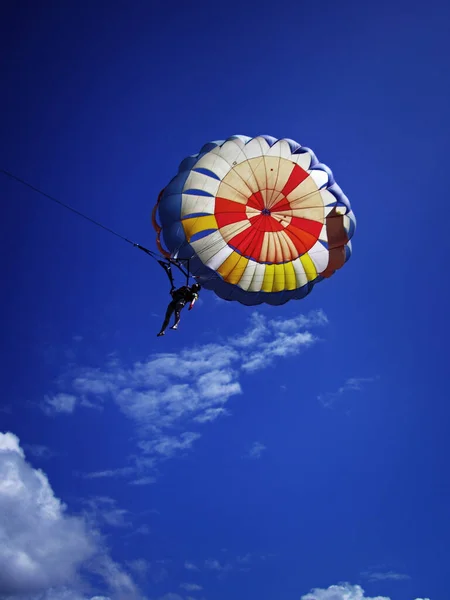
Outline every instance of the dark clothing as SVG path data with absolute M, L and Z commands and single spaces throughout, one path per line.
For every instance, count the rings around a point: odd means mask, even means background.
M 199 295 L 193 292 L 189 286 L 183 286 L 170 292 L 174 301 L 176 302 L 182 300 L 184 301 L 183 307 L 186 302 L 191 302 L 194 298 L 196 299 Z
M 178 301 L 172 300 L 169 304 L 167 308 L 165 318 L 162 326 L 161 331 L 165 330 L 169 324 L 170 318 L 175 311 L 175 317 L 174 326 L 178 326 L 180 320 L 181 314 L 181 310 L 185 307 L 186 301 L 182 299 Z
M 180 288 L 171 290 L 172 301 L 169 304 L 167 308 L 164 321 L 160 333 L 157 335 L 162 335 L 167 327 L 173 313 L 175 313 L 175 320 L 172 328 L 176 329 L 179 323 L 182 309 L 183 309 L 187 302 L 193 302 L 198 299 L 198 294 L 192 290 L 189 286 L 184 286 Z

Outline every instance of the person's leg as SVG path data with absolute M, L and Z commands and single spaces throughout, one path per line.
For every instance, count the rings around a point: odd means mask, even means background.
M 181 311 L 185 305 L 185 301 L 181 300 L 176 303 L 175 308 L 175 316 L 174 325 L 170 328 L 176 330 L 178 327 L 180 320 L 181 315 Z
M 166 312 L 164 321 L 160 331 L 157 335 L 160 336 L 164 335 L 165 330 L 169 324 L 170 318 L 173 312 L 175 311 L 176 305 L 173 301 L 171 301 L 168 306 Z

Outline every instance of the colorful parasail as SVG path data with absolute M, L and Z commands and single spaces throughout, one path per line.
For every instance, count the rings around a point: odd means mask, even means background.
M 319 161 L 312 150 L 289 139 L 278 139 L 268 136 L 249 137 L 237 135 L 224 140 L 212 142 L 203 146 L 198 154 L 185 158 L 181 163 L 177 174 L 161 192 L 153 211 L 153 224 L 156 231 L 158 248 L 165 257 L 179 261 L 188 261 L 190 272 L 202 286 L 215 292 L 220 298 L 248 305 L 267 304 L 280 305 L 294 299 L 302 299 L 311 292 L 315 284 L 330 277 L 347 262 L 351 254 L 351 240 L 357 223 L 348 199 L 335 181 L 331 170 Z

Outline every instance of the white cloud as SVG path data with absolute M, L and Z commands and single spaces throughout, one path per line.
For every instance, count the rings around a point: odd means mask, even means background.
M 178 437 L 172 436 L 162 436 L 154 440 L 145 441 L 139 442 L 139 446 L 145 453 L 152 454 L 157 454 L 163 457 L 168 458 L 172 457 L 180 450 L 190 449 L 195 440 L 201 437 L 200 434 L 191 432 L 185 432 Z
M 258 313 L 253 313 L 250 318 L 250 325 L 245 334 L 232 341 L 234 346 L 256 350 L 266 345 L 269 336 L 279 341 L 284 339 L 284 334 L 295 334 L 306 328 L 311 327 L 324 325 L 329 322 L 323 310 L 311 311 L 308 315 L 299 315 L 290 319 L 283 319 L 279 318 L 268 320 Z
M 122 468 L 110 469 L 106 470 L 87 473 L 83 474 L 83 477 L 87 479 L 112 478 L 116 477 L 129 476 L 135 472 L 135 467 L 120 467 Z
M 229 563 L 224 564 L 220 563 L 221 562 L 215 559 L 207 559 L 204 564 L 205 564 L 205 568 L 222 573 L 228 572 L 228 571 L 232 570 L 232 565 L 228 564 Z
M 309 332 L 300 332 L 289 334 L 277 332 L 272 339 L 261 344 L 259 349 L 248 356 L 242 365 L 243 370 L 249 372 L 254 372 L 258 370 L 263 369 L 271 365 L 277 357 L 287 357 L 297 355 L 302 349 L 310 346 L 319 339 Z
M 207 569 L 214 570 L 221 570 L 221 565 L 219 561 L 215 559 L 207 559 L 205 562 L 205 566 Z
M 149 535 L 150 533 L 150 528 L 146 525 L 142 525 L 136 529 L 134 533 L 137 535 Z
M 344 386 L 344 391 L 350 390 L 354 390 L 359 391 L 361 390 L 364 383 L 368 383 L 373 382 L 375 378 L 371 377 L 369 378 L 349 378 L 346 382 Z
M 54 495 L 47 478 L 42 471 L 33 469 L 26 461 L 17 437 L 11 433 L 0 433 L 0 594 L 15 594 L 36 592 L 75 581 L 78 567 L 95 553 L 96 548 L 83 520 L 66 515 L 66 508 Z
M 254 348 L 257 344 L 261 343 L 267 334 L 267 330 L 266 319 L 259 313 L 255 312 L 250 315 L 250 325 L 245 334 L 233 340 L 233 345 L 242 348 Z
M 333 585 L 326 589 L 316 588 L 309 593 L 301 597 L 301 600 L 390 600 L 390 598 L 383 596 L 370 597 L 365 595 L 364 590 L 358 585 L 352 585 L 345 583 L 346 584 Z
M 348 583 L 344 583 L 337 585 L 333 585 L 326 589 L 320 588 L 315 588 L 309 593 L 302 596 L 300 600 L 392 600 L 388 597 L 384 596 L 366 596 L 363 588 L 358 585 L 352 585 Z M 430 600 L 428 599 L 422 599 L 418 598 L 415 600 Z
M 137 559 L 127 563 L 131 570 L 140 578 L 144 580 L 150 578 L 156 583 L 160 583 L 166 579 L 168 575 L 168 570 L 164 567 L 165 561 L 160 561 L 150 562 L 144 559 Z
M 138 591 L 129 577 L 118 564 L 113 561 L 102 547 L 100 535 L 84 518 L 69 515 L 66 507 L 54 494 L 47 477 L 42 470 L 34 469 L 26 460 L 18 438 L 13 433 L 7 432 L 0 435 L 0 596 L 36 594 L 54 592 L 53 598 L 77 598 L 77 591 L 80 584 L 80 569 L 86 568 L 100 575 L 113 596 L 139 598 Z
M 98 523 L 104 523 L 111 527 L 123 528 L 131 526 L 131 522 L 127 519 L 129 513 L 127 510 L 118 508 L 114 499 L 107 497 L 96 497 L 85 501 L 85 504 L 88 506 L 90 518 L 94 519 Z
M 114 509 L 103 512 L 103 518 L 106 524 L 110 525 L 112 527 L 128 527 L 132 525 L 127 521 L 126 517 L 128 513 L 128 511 L 124 509 Z
M 3 453 L 9 453 L 9 452 L 18 454 L 22 459 L 25 456 L 23 451 L 20 446 L 18 437 L 13 434 L 8 432 L 4 434 L 0 432 L 0 452 Z
M 128 482 L 131 485 L 147 485 L 155 482 L 157 478 L 144 474 L 150 469 L 154 468 L 156 460 L 154 457 L 145 457 L 141 455 L 136 456 L 130 456 L 129 459 L 132 465 L 124 467 L 120 467 L 113 469 L 109 469 L 79 474 L 80 476 L 86 479 L 95 479 L 114 478 L 129 477 L 134 476 L 135 478 Z
M 101 576 L 111 591 L 113 597 L 117 597 L 118 600 L 133 600 L 141 598 L 139 591 L 129 574 L 124 571 L 118 564 L 111 559 L 108 555 L 105 554 L 96 560 L 95 564 L 91 567 L 92 571 Z
M 307 315 L 301 314 L 291 319 L 280 319 L 280 318 L 273 320 L 273 326 L 278 330 L 287 333 L 300 329 L 317 326 L 322 326 L 328 324 L 328 319 L 324 312 L 320 310 L 312 311 Z
M 128 566 L 135 572 L 139 575 L 141 576 L 145 576 L 149 571 L 151 567 L 151 563 L 144 559 L 135 559 L 137 560 L 130 561 L 128 562 Z
M 126 385 L 118 385 L 115 396 L 115 400 L 126 415 L 135 421 L 142 430 L 158 433 L 165 429 L 169 429 L 184 420 L 199 417 L 210 421 L 214 414 L 207 409 L 221 407 L 232 396 L 241 393 L 241 387 L 237 379 L 237 374 L 231 363 L 238 361 L 238 355 L 233 349 L 216 345 L 208 345 L 201 347 L 183 351 L 178 355 L 155 355 L 145 363 L 137 363 L 129 374 Z
M 279 319 L 266 320 L 259 313 L 254 313 L 251 318 L 251 325 L 245 334 L 231 341 L 234 346 L 246 348 L 246 352 L 242 354 L 243 361 L 241 366 L 242 370 L 251 373 L 272 365 L 275 359 L 297 355 L 304 349 L 317 342 L 318 338 L 308 331 L 302 331 L 307 327 L 322 325 L 328 322 L 323 311 L 316 311 L 306 315 L 300 315 L 292 319 Z
M 150 577 L 155 583 L 160 583 L 168 577 L 169 573 L 165 566 L 164 567 L 166 561 L 162 560 L 158 560 L 153 562 L 141 558 L 139 559 L 130 561 L 127 563 L 131 570 L 141 579 L 146 580 Z
M 187 347 L 176 353 L 159 353 L 151 355 L 148 359 L 126 366 L 116 356 L 103 368 L 80 368 L 62 377 L 60 383 L 65 385 L 68 393 L 57 394 L 47 401 L 47 405 L 65 404 L 73 410 L 77 397 L 80 404 L 86 406 L 102 406 L 106 400 L 112 399 L 124 414 L 135 423 L 139 433 L 145 440 L 138 444 L 148 460 L 153 459 L 153 463 L 137 463 L 133 466 L 103 469 L 85 476 L 89 478 L 130 477 L 136 485 L 151 483 L 148 472 L 154 470 L 156 461 L 174 457 L 190 449 L 201 434 L 191 430 L 190 424 L 204 425 L 230 414 L 225 406 L 230 399 L 242 394 L 241 380 L 243 374 L 250 374 L 273 364 L 276 360 L 297 355 L 319 339 L 305 328 L 324 325 L 328 321 L 323 312 L 318 311 L 305 315 L 299 315 L 292 319 L 268 319 L 258 313 L 253 313 L 250 318 L 250 325 L 244 334 L 226 338 L 222 344 L 212 343 Z M 175 429 L 184 433 L 173 435 Z
M 180 586 L 180 588 L 190 592 L 200 591 L 204 588 L 202 586 L 194 583 L 181 583 Z
M 134 480 L 129 482 L 130 485 L 134 485 L 141 486 L 148 485 L 152 484 L 156 482 L 156 478 L 152 476 L 146 476 Z
M 116 387 L 115 377 L 108 377 L 98 369 L 87 369 L 83 374 L 76 377 L 73 382 L 73 387 L 78 393 L 85 394 L 91 394 L 97 396 L 101 396 L 109 392 L 115 392 Z
M 375 381 L 378 377 L 371 377 L 359 378 L 353 377 L 346 380 L 345 383 L 334 392 L 329 392 L 322 394 L 318 395 L 318 399 L 322 404 L 323 406 L 328 408 L 332 406 L 337 399 L 347 392 L 352 391 L 362 391 L 364 384 L 371 383 Z
M 184 563 L 185 569 L 193 571 L 199 571 L 199 569 L 194 563 L 187 561 L 186 560 L 185 565 Z
M 198 415 L 194 417 L 194 421 L 201 423 L 211 422 L 215 420 L 221 416 L 229 416 L 230 412 L 223 408 L 208 408 L 203 413 Z
M 242 556 L 238 556 L 236 560 L 238 564 L 248 564 L 252 561 L 251 560 L 252 557 L 250 553 L 246 553 L 248 554 Z
M 73 413 L 77 401 L 77 397 L 72 394 L 63 393 L 59 393 L 52 396 L 45 395 L 44 400 L 41 406 L 44 412 L 49 415 L 54 415 L 60 413 L 69 414 Z
M 254 442 L 247 455 L 247 457 L 253 459 L 257 459 L 261 458 L 262 454 L 266 449 L 265 445 L 259 442 Z
M 78 591 L 64 587 L 59 588 L 46 590 L 43 594 L 21 597 L 21 600 L 113 600 L 109 597 L 103 596 L 94 596 L 90 598 Z M 11 597 L 7 600 L 13 600 Z
M 362 576 L 366 578 L 371 582 L 381 581 L 386 580 L 400 581 L 405 580 L 409 580 L 410 576 L 406 574 L 400 573 L 391 570 L 389 571 L 368 571 L 361 574 Z
M 44 445 L 34 444 L 25 444 L 24 447 L 28 453 L 37 458 L 44 459 L 49 459 L 54 456 L 53 451 L 48 448 L 48 447 Z

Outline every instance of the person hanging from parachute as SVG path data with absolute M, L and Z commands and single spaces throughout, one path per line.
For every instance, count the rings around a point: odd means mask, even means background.
M 163 323 L 161 329 L 157 335 L 157 337 L 163 336 L 169 324 L 172 314 L 175 315 L 174 323 L 171 328 L 173 330 L 177 330 L 180 322 L 182 309 L 183 309 L 188 301 L 190 303 L 188 311 L 190 311 L 199 297 L 199 292 L 201 288 L 200 284 L 194 283 L 191 287 L 189 284 L 189 271 L 186 275 L 187 279 L 186 285 L 176 288 L 175 286 L 170 263 L 159 259 L 158 262 L 165 270 L 169 278 L 171 285 L 170 293 L 172 298 L 168 305 Z
M 165 331 L 169 323 L 172 314 L 175 314 L 174 324 L 171 326 L 172 331 L 177 329 L 180 322 L 181 315 L 181 311 L 185 306 L 187 302 L 190 302 L 188 311 L 190 311 L 199 297 L 199 292 L 201 288 L 200 284 L 194 283 L 192 286 L 186 285 L 179 288 L 172 288 L 170 291 L 172 298 L 168 305 L 163 323 L 160 332 L 156 335 L 159 337 L 165 335 Z
M 190 272 L 188 264 L 187 272 L 175 259 L 165 260 L 155 259 L 165 271 L 169 279 L 171 287 L 169 292 L 172 298 L 167 307 L 163 323 L 157 337 L 163 336 L 169 324 L 172 314 L 175 314 L 174 323 L 170 329 L 177 330 L 181 319 L 181 311 L 189 301 L 189 312 L 199 298 L 199 293 L 201 289 L 201 285 L 197 283 L 189 285 Z M 172 271 L 171 264 L 173 264 L 186 276 L 186 284 L 178 288 L 176 288 Z M 156 258 L 155 253 L 138 244 L 133 244 L 137 247 L 154 258 Z

